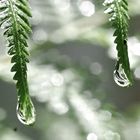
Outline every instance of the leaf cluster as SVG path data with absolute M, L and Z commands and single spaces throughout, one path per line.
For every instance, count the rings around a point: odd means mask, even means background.
M 7 45 L 9 48 L 8 53 L 11 57 L 11 63 L 13 63 L 13 67 L 11 69 L 12 72 L 15 72 L 13 79 L 17 81 L 16 85 L 17 87 L 18 95 L 20 96 L 21 94 L 24 95 L 30 91 L 28 91 L 27 76 L 27 67 L 26 63 L 29 63 L 28 56 L 29 55 L 27 49 L 28 45 L 27 43 L 28 35 L 31 31 L 31 28 L 28 19 L 28 17 L 31 17 L 31 15 L 27 0 L 3 0 L 1 1 L 0 2 L 0 25 L 4 30 L 4 35 L 6 36 L 8 43 L 8 45 Z M 24 97 L 26 96 L 21 96 Z

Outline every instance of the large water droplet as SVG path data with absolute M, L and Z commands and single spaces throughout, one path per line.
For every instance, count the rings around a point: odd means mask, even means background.
M 26 99 L 20 98 L 18 98 L 17 108 L 16 112 L 17 110 L 17 116 L 19 120 L 19 121 L 25 125 L 31 125 L 35 122 L 36 116 L 35 109 L 33 104 L 29 96 L 27 96 Z
M 122 87 L 127 87 L 131 85 L 131 83 L 124 71 L 123 67 L 122 69 L 122 64 L 120 64 L 117 62 L 116 68 L 114 72 L 114 80 L 117 84 L 118 85 Z

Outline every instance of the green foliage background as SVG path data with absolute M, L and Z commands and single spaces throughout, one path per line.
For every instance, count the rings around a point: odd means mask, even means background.
M 139 42 L 139 1 L 129 0 L 130 18 L 130 29 L 128 39 L 130 61 L 134 74 L 135 79 L 134 86 L 127 88 L 118 87 L 113 80 L 112 74 L 114 69 L 115 61 L 111 57 L 115 55 L 111 48 L 115 48 L 112 37 L 113 31 L 110 27 L 107 16 L 103 13 L 104 9 L 102 5 L 102 1 L 91 1 L 95 6 L 95 13 L 88 17 L 83 14 L 80 6 L 83 1 L 73 0 L 54 1 L 50 0 L 32 0 L 30 3 L 32 10 L 33 17 L 31 20 L 33 32 L 28 41 L 30 48 L 30 63 L 28 66 L 30 92 L 37 110 L 37 121 L 33 127 L 26 127 L 19 123 L 16 117 L 15 106 L 16 108 L 16 90 L 12 81 L 13 74 L 10 71 L 10 58 L 7 57 L 7 48 L 5 48 L 5 41 L 2 33 L 0 43 L 1 41 L 0 75 L 1 79 L 0 86 L 0 139 L 5 140 L 13 138 L 20 140 L 67 140 L 85 140 L 91 136 L 97 135 L 99 140 L 139 140 L 139 121 L 140 117 L 139 110 L 139 102 L 140 98 L 139 91 L 139 57 L 140 55 L 138 50 Z

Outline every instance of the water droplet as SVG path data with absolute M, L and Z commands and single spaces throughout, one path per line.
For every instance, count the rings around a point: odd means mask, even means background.
M 127 87 L 131 85 L 131 83 L 124 71 L 123 67 L 122 69 L 122 64 L 119 64 L 119 62 L 117 62 L 116 68 L 114 72 L 114 80 L 116 83 L 117 84 L 122 87 Z
M 31 125 L 35 122 L 36 116 L 35 109 L 33 104 L 29 96 L 25 97 L 26 98 L 21 98 L 21 95 L 18 99 L 17 108 L 16 112 L 17 110 L 17 116 L 20 122 L 24 124 L 25 125 Z

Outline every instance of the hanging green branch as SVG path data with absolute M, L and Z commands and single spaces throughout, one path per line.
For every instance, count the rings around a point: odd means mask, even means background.
M 117 55 L 118 57 L 117 62 L 114 73 L 114 79 L 116 83 L 120 86 L 124 87 L 132 85 L 132 78 L 129 61 L 127 48 L 127 44 L 128 28 L 128 22 L 129 18 L 128 13 L 128 4 L 126 0 L 105 0 L 104 4 L 102 5 L 107 6 L 107 9 L 105 11 L 105 13 L 110 14 L 110 16 L 109 20 L 112 24 L 112 25 L 115 29 L 114 35 L 112 36 L 116 36 L 116 38 L 114 42 L 115 43 L 117 44 L 116 48 L 118 53 Z
M 4 34 L 6 37 L 8 41 L 8 45 L 9 49 L 8 53 L 11 57 L 11 63 L 13 63 L 13 67 L 11 68 L 11 72 L 15 72 L 13 79 L 17 81 L 16 84 L 18 96 L 17 110 L 17 114 L 18 118 L 23 124 L 30 125 L 34 123 L 35 121 L 35 110 L 29 95 L 29 92 L 27 80 L 27 67 L 26 63 L 28 63 L 29 62 L 28 57 L 28 53 L 27 49 L 28 45 L 27 43 L 28 35 L 31 31 L 31 28 L 27 17 L 31 17 L 30 8 L 29 10 L 28 4 L 28 0 L 1 0 L 0 3 L 0 25 L 4 30 Z

